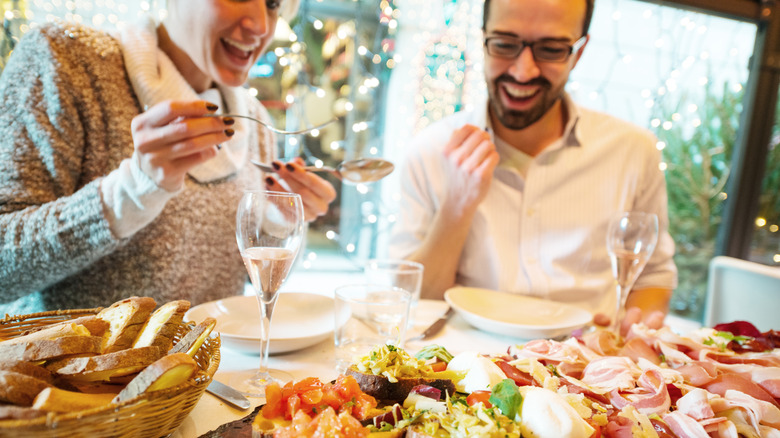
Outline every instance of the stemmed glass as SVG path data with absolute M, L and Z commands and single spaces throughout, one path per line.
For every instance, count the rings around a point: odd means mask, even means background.
M 238 206 L 236 221 L 236 234 L 237 244 L 258 299 L 261 321 L 261 345 L 259 370 L 247 370 L 236 374 L 230 382 L 242 393 L 252 396 L 263 396 L 266 385 L 274 381 L 282 383 L 291 380 L 292 376 L 280 370 L 271 370 L 267 368 L 269 348 L 270 325 L 279 290 L 287 277 L 301 245 L 304 227 L 302 199 L 299 194 L 258 190 L 245 192 Z
M 612 264 L 612 273 L 616 280 L 617 301 L 615 314 L 612 324 L 612 330 L 619 335 L 621 311 L 624 307 L 630 290 L 649 259 L 655 248 L 658 238 L 658 218 L 656 214 L 640 212 L 624 212 L 610 220 L 607 233 L 607 248 Z

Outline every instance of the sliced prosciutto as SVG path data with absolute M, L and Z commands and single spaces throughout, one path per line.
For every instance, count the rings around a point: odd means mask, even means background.
M 616 389 L 610 392 L 610 401 L 614 407 L 621 409 L 627 405 L 632 405 L 636 410 L 645 415 L 654 414 L 662 414 L 668 411 L 671 405 L 671 400 L 664 380 L 662 374 L 655 370 L 649 370 L 642 374 L 637 381 L 637 388 L 630 391 L 621 392 Z

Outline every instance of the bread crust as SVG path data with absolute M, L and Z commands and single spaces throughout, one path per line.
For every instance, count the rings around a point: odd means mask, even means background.
M 177 343 L 169 350 L 168 354 L 181 353 L 185 353 L 193 357 L 195 353 L 200 347 L 216 325 L 216 319 L 209 317 L 207 317 L 193 328 Z
M 131 297 L 115 303 L 99 312 L 97 317 L 109 323 L 109 327 L 103 336 L 104 341 L 102 352 L 109 353 L 125 349 L 131 347 L 143 326 L 156 306 L 156 302 L 153 298 L 147 297 Z
M 134 348 L 149 346 L 155 346 L 164 351 L 168 351 L 172 346 L 174 336 L 178 327 L 182 322 L 185 313 L 190 307 L 190 302 L 185 300 L 176 300 L 164 304 L 154 311 L 148 319 L 141 330 L 133 345 Z
M 6 371 L 4 370 L 0 372 L 0 401 L 8 402 L 22 406 L 31 406 L 36 396 L 43 390 L 51 386 L 51 385 L 43 381 L 30 376 L 12 371 Z
M 11 371 L 30 376 L 45 382 L 51 384 L 53 379 L 50 371 L 41 366 L 26 361 L 16 360 L 2 360 L 0 363 L 0 370 L 5 371 Z
M 100 354 L 101 348 L 102 338 L 94 336 L 67 336 L 54 339 L 38 339 L 24 343 L 0 344 L 0 356 L 5 360 L 16 360 L 36 362 L 55 359 L 67 356 L 80 355 L 91 355 Z
M 162 352 L 156 345 L 147 347 L 127 349 L 95 356 L 85 357 L 76 357 L 57 360 L 46 364 L 46 369 L 61 376 L 66 376 L 72 379 L 86 381 L 92 381 L 107 380 L 111 378 L 129 375 L 140 371 L 161 357 Z
M 114 399 L 114 403 L 119 403 L 136 397 L 145 392 L 163 389 L 183 383 L 191 378 L 198 371 L 198 365 L 191 357 L 184 353 L 175 353 L 164 356 L 147 367 L 142 371 L 131 381 L 127 385 Z

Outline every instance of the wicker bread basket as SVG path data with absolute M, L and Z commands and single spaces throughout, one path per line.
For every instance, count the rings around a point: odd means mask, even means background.
M 29 420 L 0 420 L 0 437 L 70 437 L 160 437 L 172 434 L 182 423 L 196 405 L 217 370 L 220 360 L 220 338 L 215 333 L 203 343 L 194 358 L 200 370 L 196 376 L 184 384 L 175 387 L 146 394 L 122 403 L 78 412 L 58 414 L 50 413 L 46 416 Z M 14 338 L 31 329 L 84 316 L 96 314 L 101 308 L 91 309 L 63 310 L 8 317 L 0 321 L 0 339 Z M 174 343 L 182 338 L 192 327 L 181 324 L 177 332 Z

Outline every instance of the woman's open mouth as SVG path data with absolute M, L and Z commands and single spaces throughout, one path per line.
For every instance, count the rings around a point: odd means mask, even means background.
M 223 38 L 221 40 L 222 46 L 227 54 L 234 58 L 239 63 L 244 63 L 250 60 L 253 54 L 257 48 L 257 44 L 246 44 L 231 39 Z

